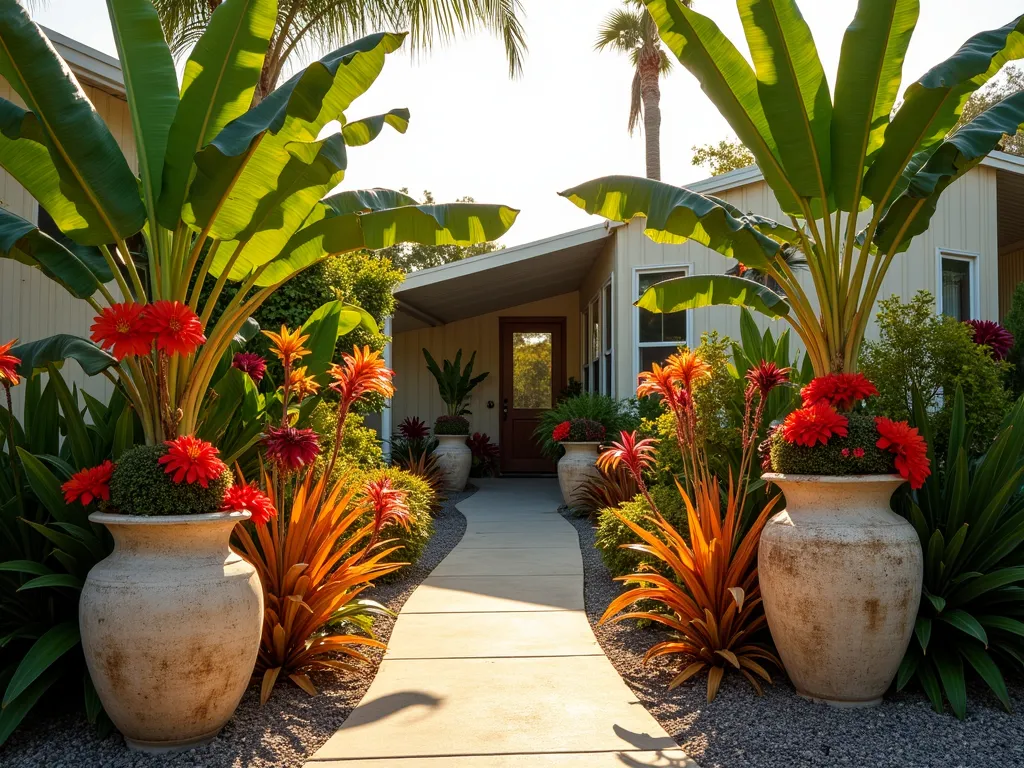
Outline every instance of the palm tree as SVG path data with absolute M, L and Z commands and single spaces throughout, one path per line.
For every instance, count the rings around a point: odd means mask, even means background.
M 456 34 L 473 32 L 481 27 L 501 37 L 504 44 L 510 77 L 521 76 L 526 47 L 525 34 L 521 19 L 523 12 L 521 0 L 278 0 L 275 30 L 254 97 L 254 104 L 275 88 L 287 61 L 296 51 L 323 48 L 332 49 L 372 31 L 408 29 L 413 53 L 427 51 L 436 43 L 448 43 Z M 194 45 L 207 25 L 213 12 L 225 0 L 152 0 L 159 14 L 166 38 L 175 56 L 181 56 Z
M 599 51 L 608 49 L 629 55 L 635 70 L 632 82 L 628 129 L 631 136 L 643 119 L 646 146 L 646 176 L 660 181 L 660 127 L 661 123 L 659 79 L 671 70 L 671 62 L 661 46 L 658 29 L 641 0 L 624 0 L 624 8 L 615 10 L 608 14 L 599 30 L 595 48 Z

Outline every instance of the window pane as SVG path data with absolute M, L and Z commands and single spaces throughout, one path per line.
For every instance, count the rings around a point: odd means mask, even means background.
M 662 341 L 669 341 L 685 343 L 687 330 L 687 321 L 688 313 L 684 311 L 675 313 L 662 315 L 663 329 Z
M 590 360 L 597 360 L 599 353 L 601 340 L 600 325 L 600 316 L 598 303 L 596 300 L 590 304 Z
M 613 395 L 613 388 L 612 383 L 613 379 L 612 362 L 612 357 L 610 353 L 604 355 L 605 365 L 605 394 L 609 395 Z
M 943 258 L 942 263 L 942 303 L 943 313 L 958 320 L 965 320 L 970 319 L 970 299 L 971 295 L 970 274 L 970 263 L 964 260 Z
M 553 368 L 552 333 L 525 333 L 513 332 L 513 408 L 544 409 L 552 407 L 553 403 L 552 390 L 552 372 Z
M 671 346 L 658 346 L 654 347 L 640 347 L 640 371 L 650 370 L 652 363 L 664 364 L 665 361 L 669 356 L 677 351 L 677 347 Z
M 640 308 L 639 313 L 639 343 L 670 341 L 684 342 L 686 338 L 686 312 L 670 314 L 656 314 Z M 685 272 L 674 271 L 670 272 L 643 273 L 638 276 L 638 299 L 653 284 L 678 276 L 683 276 Z
M 612 295 L 611 284 L 604 287 L 604 346 L 605 350 L 610 350 L 612 346 Z

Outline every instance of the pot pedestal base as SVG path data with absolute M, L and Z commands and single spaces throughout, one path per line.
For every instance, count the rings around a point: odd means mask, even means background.
M 870 708 L 878 706 L 882 704 L 883 698 L 881 697 L 875 699 L 863 701 L 850 701 L 827 699 L 811 695 L 797 690 L 797 695 L 809 701 L 830 706 L 839 709 L 853 709 Z
M 188 739 L 181 740 L 152 742 L 125 738 L 126 744 L 130 750 L 143 753 L 154 754 L 171 754 L 184 751 L 206 745 L 215 739 L 222 729 L 219 728 L 206 734 Z

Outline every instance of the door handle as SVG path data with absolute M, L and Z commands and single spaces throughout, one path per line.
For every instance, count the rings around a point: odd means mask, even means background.
M 508 403 L 508 398 L 503 398 L 503 406 L 502 408 L 504 421 L 508 419 L 508 414 L 509 410 Z

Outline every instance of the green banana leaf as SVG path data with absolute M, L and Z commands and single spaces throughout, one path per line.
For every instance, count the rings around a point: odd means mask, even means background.
M 768 269 L 780 249 L 779 243 L 758 231 L 755 227 L 732 216 L 722 205 L 702 195 L 658 181 L 628 176 L 610 176 L 586 182 L 559 194 L 589 213 L 600 215 L 609 220 L 627 222 L 638 216 L 646 217 L 645 234 L 655 242 L 679 244 L 691 239 L 706 246 L 728 258 L 734 258 L 751 268 Z
M 410 117 L 409 109 L 399 108 L 380 115 L 365 118 L 345 124 L 342 131 L 346 146 L 362 146 L 369 143 L 379 136 L 385 125 L 389 125 L 402 135 L 407 131 Z
M 789 306 L 783 298 L 760 283 L 739 277 L 724 275 L 695 275 L 669 279 L 651 286 L 635 304 L 639 308 L 658 313 L 669 313 L 715 305 L 728 305 L 744 307 L 774 318 L 786 316 L 789 312 Z
M 43 232 L 34 224 L 0 207 L 0 257 L 6 257 L 38 269 L 63 287 L 75 298 L 88 299 L 100 289 L 100 280 L 87 263 L 83 262 L 77 255 Z
M 320 376 L 326 373 L 333 359 L 338 339 L 361 326 L 373 333 L 380 332 L 372 316 L 360 307 L 340 301 L 331 301 L 317 308 L 302 325 L 302 333 L 309 336 L 309 340 L 304 345 L 311 353 L 302 359 L 302 363 L 307 369 L 307 375 Z
M 161 225 L 171 230 L 177 226 L 188 189 L 194 156 L 232 121 L 249 111 L 277 18 L 277 0 L 228 0 L 216 8 L 206 29 L 187 60 L 182 79 L 180 100 L 169 129 L 158 214 Z
M 44 35 L 17 0 L 0 0 L 0 71 L 37 119 L 37 125 L 56 171 L 40 170 L 26 187 L 40 203 L 57 199 L 55 210 L 47 209 L 63 232 L 82 245 L 99 245 L 130 236 L 142 228 L 145 216 L 135 177 L 115 140 L 70 71 L 57 56 Z M 74 190 L 75 198 L 88 204 L 78 208 L 79 217 L 69 221 L 66 206 L 60 204 L 57 192 L 49 187 L 57 177 L 65 192 Z M 5 167 L 12 153 L 5 151 L 0 160 Z
M 39 340 L 20 344 L 12 348 L 9 352 L 21 360 L 20 371 L 26 375 L 44 368 L 51 363 L 60 368 L 65 360 L 72 359 L 76 361 L 87 375 L 95 375 L 117 364 L 116 359 L 94 343 L 86 339 L 68 334 L 59 334 Z

